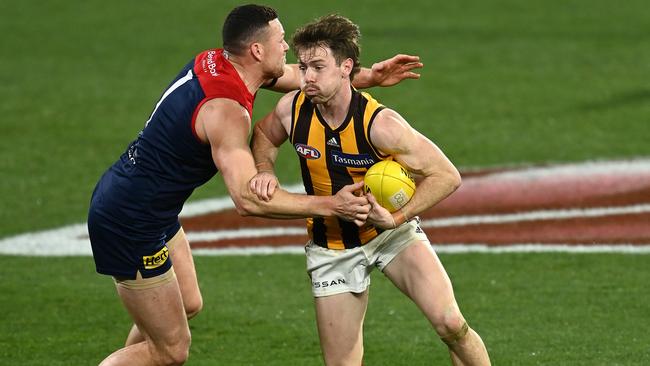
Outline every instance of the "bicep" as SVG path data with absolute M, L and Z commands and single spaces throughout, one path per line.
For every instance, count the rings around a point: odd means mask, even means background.
M 442 170 L 456 170 L 453 165 L 441 150 L 432 141 L 410 126 L 406 120 L 393 110 L 384 110 L 377 117 L 370 132 L 372 142 L 382 153 L 393 156 L 395 160 L 402 164 L 410 171 L 418 175 L 427 176 L 434 174 L 434 172 Z
M 250 130 L 250 120 L 246 111 L 234 101 L 222 100 L 206 103 L 200 112 L 203 118 L 202 125 L 211 149 L 213 161 L 222 174 L 227 187 L 231 194 L 241 194 L 240 190 L 244 188 L 249 180 L 256 172 L 252 155 L 248 143 L 248 137 Z
M 251 151 L 247 145 L 241 146 L 224 146 L 217 149 L 213 149 L 213 157 L 217 165 L 224 180 L 226 187 L 235 203 L 238 204 L 239 200 L 248 193 L 248 183 L 257 172 Z

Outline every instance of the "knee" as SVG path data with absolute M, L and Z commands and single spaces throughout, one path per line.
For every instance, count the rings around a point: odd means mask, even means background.
M 185 311 L 188 319 L 191 319 L 200 313 L 203 307 L 203 303 L 202 296 L 199 294 L 197 297 L 191 300 L 184 303 Z
M 156 354 L 158 360 L 157 365 L 172 366 L 183 365 L 188 360 L 191 341 L 189 330 L 176 338 L 173 343 L 169 343 L 157 349 Z
M 463 338 L 468 331 L 468 326 L 464 318 L 458 309 L 456 308 L 451 311 L 445 312 L 445 314 L 435 319 L 433 325 L 437 333 L 445 343 L 449 344 L 457 342 L 459 339 Z
M 326 366 L 358 366 L 363 364 L 363 360 L 364 350 L 362 337 L 360 334 L 360 338 L 347 344 L 333 344 L 321 345 L 323 353 L 323 357 Z

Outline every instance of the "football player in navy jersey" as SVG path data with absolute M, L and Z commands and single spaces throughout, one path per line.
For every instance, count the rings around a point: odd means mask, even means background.
M 88 227 L 97 272 L 114 277 L 118 294 L 134 322 L 125 346 L 107 357 L 100 365 L 181 365 L 187 360 L 191 338 L 187 320 L 201 311 L 202 299 L 188 241 L 179 223 L 178 216 L 186 200 L 195 188 L 205 183 L 220 170 L 238 214 L 283 218 L 336 216 L 360 225 L 366 221 L 370 208 L 368 200 L 353 193 L 362 187 L 361 183 L 347 186 L 334 196 L 322 197 L 293 194 L 278 189 L 271 200 L 261 200 L 249 189 L 249 180 L 258 173 L 248 144 L 254 98 L 260 86 L 282 91 L 299 89 L 300 74 L 296 65 L 285 65 L 285 56 L 288 49 L 282 25 L 275 10 L 265 6 L 245 5 L 231 11 L 223 25 L 223 48 L 204 51 L 191 60 L 172 81 L 155 106 L 143 129 L 122 155 L 101 177 L 93 193 L 89 210 Z M 361 71 L 356 87 L 390 86 L 406 78 L 418 78 L 412 70 L 422 66 L 417 57 L 399 55 Z

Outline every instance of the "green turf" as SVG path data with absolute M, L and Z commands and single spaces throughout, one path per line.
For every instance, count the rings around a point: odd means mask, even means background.
M 351 1 L 301 2 L 293 0 L 266 2 L 278 8 L 287 33 L 316 16 L 336 11 L 358 22 L 363 34 L 362 62 L 366 65 L 399 52 L 419 54 L 425 64 L 421 80 L 371 91 L 382 102 L 403 114 L 413 125 L 439 144 L 458 166 L 466 167 L 593 160 L 650 156 L 648 117 L 650 113 L 648 74 L 650 19 L 646 1 L 632 0 L 617 4 L 607 0 L 489 1 Z M 90 194 L 98 177 L 136 135 L 163 89 L 186 61 L 199 51 L 219 45 L 220 25 L 235 1 L 47 1 L 0 1 L 0 237 L 84 221 Z M 645 330 L 649 316 L 647 256 L 542 254 L 444 255 L 465 315 L 484 338 L 496 365 L 650 365 L 650 337 Z M 189 365 L 319 365 L 320 355 L 301 255 L 265 257 L 200 257 L 196 260 L 207 307 L 192 324 L 194 338 Z M 95 274 L 91 258 L 32 258 L 0 256 L 0 365 L 93 365 L 121 344 L 129 321 L 108 279 Z M 447 354 L 420 315 L 381 275 L 375 275 L 366 324 L 367 365 L 447 364 Z M 282 150 L 282 182 L 298 181 L 297 166 L 289 149 Z M 254 117 L 262 117 L 278 98 L 278 94 L 260 91 Z M 220 177 L 195 194 L 193 199 L 225 194 Z
M 458 254 L 440 256 L 454 283 L 458 300 L 465 315 L 487 344 L 494 365 L 647 365 L 650 361 L 650 337 L 644 325 L 650 313 L 647 291 L 647 256 L 600 254 L 561 255 L 555 254 Z M 197 257 L 196 262 L 205 305 L 203 312 L 191 322 L 193 341 L 189 365 L 315 365 L 321 362 L 312 302 L 302 256 L 296 255 L 241 257 Z M 115 293 L 111 279 L 93 274 L 92 258 L 50 258 L 0 257 L 0 265 L 3 269 L 0 303 L 5 318 L 0 323 L 0 365 L 94 365 L 122 343 L 130 322 Z M 378 272 L 374 272 L 365 327 L 366 365 L 402 365 L 447 364 L 447 352 L 418 310 Z
M 334 1 L 324 2 L 270 1 L 278 8 L 288 35 L 299 25 L 319 15 L 335 11 L 350 17 L 361 25 L 364 65 L 401 51 L 420 55 L 426 66 L 419 81 L 409 81 L 398 87 L 371 90 L 381 101 L 403 114 L 413 125 L 439 144 L 459 167 L 621 158 L 650 155 L 647 117 L 650 113 L 647 60 L 650 56 L 650 23 L 645 0 L 628 1 L 618 7 L 605 0 L 541 1 L 532 2 L 508 1 L 413 2 L 412 1 Z M 108 3 L 96 0 L 80 2 L 26 0 L 0 3 L 0 32 L 2 36 L 0 66 L 0 105 L 1 125 L 0 164 L 0 236 L 83 221 L 94 184 L 106 167 L 115 160 L 141 128 L 162 90 L 187 60 L 202 49 L 220 45 L 220 26 L 227 11 L 238 2 L 191 1 L 161 2 L 120 0 Z M 296 158 L 285 148 L 280 159 L 288 161 L 278 173 L 284 182 L 298 181 Z M 256 119 L 264 115 L 278 98 L 278 94 L 261 91 L 256 104 Z M 226 193 L 219 177 L 193 197 L 202 198 Z

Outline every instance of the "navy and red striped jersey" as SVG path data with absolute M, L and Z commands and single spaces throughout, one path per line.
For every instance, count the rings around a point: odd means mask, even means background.
M 210 146 L 201 142 L 194 131 L 194 122 L 200 108 L 206 101 L 216 98 L 227 98 L 237 101 L 252 115 L 254 98 L 231 63 L 225 58 L 221 49 L 213 49 L 202 52 L 186 65 L 170 84 L 158 101 L 144 127 L 122 155 L 109 169 L 98 184 L 95 194 L 104 197 L 99 207 L 103 213 L 141 233 L 159 232 L 162 227 L 175 223 L 184 203 L 196 187 L 205 183 L 215 175 L 218 169 L 213 162 Z

